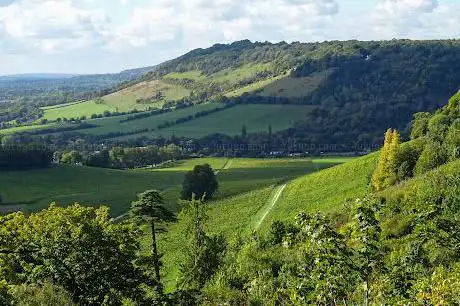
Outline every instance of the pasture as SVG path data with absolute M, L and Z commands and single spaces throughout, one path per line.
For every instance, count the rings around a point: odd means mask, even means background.
M 75 118 L 80 118 L 85 115 L 88 119 L 92 114 L 101 114 L 105 111 L 115 111 L 116 109 L 108 105 L 101 103 L 96 103 L 94 100 L 89 101 L 74 103 L 64 106 L 56 106 L 49 108 L 44 108 L 44 113 L 43 118 L 48 120 L 53 121 L 59 118 L 68 118 L 66 119 Z
M 177 100 L 189 95 L 190 91 L 179 85 L 168 83 L 167 81 L 157 80 L 153 80 L 151 81 L 141 82 L 106 96 L 102 98 L 104 104 L 119 111 L 129 111 L 134 109 L 143 110 L 153 107 L 161 108 L 166 101 Z M 163 98 L 147 103 L 138 103 L 137 100 L 140 99 L 149 100 L 157 93 L 162 93 Z
M 218 172 L 220 187 L 215 199 L 222 199 L 274 184 L 280 181 L 300 176 L 313 171 L 317 168 L 310 159 L 298 159 L 294 160 L 282 159 L 246 159 L 204 158 L 175 162 L 171 167 L 158 169 L 152 168 L 129 170 L 119 170 L 73 166 L 57 166 L 44 169 L 38 169 L 23 171 L 4 171 L 0 177 L 1 194 L 3 199 L 1 206 L 3 211 L 19 208 L 26 211 L 35 211 L 43 209 L 53 202 L 63 205 L 67 205 L 77 202 L 92 206 L 106 205 L 110 207 L 113 215 L 117 216 L 126 212 L 137 194 L 148 189 L 157 189 L 162 191 L 170 209 L 177 212 L 180 208 L 178 201 L 184 174 L 198 164 L 208 163 Z M 322 168 L 341 162 L 341 159 L 324 163 L 314 163 Z
M 248 133 L 267 132 L 270 125 L 273 132 L 285 130 L 291 127 L 296 121 L 304 119 L 311 110 L 311 106 L 299 105 L 237 105 L 237 106 L 202 117 L 168 127 L 160 130 L 156 129 L 157 123 L 167 121 L 167 114 L 155 117 L 146 118 L 144 122 L 154 128 L 155 130 L 143 133 L 121 137 L 116 139 L 123 140 L 142 136 L 149 137 L 159 137 L 157 136 L 169 137 L 173 135 L 178 136 L 196 138 L 204 137 L 212 133 L 219 133 L 231 136 L 239 135 L 241 134 L 243 123 L 246 127 Z M 98 129 L 92 129 L 88 132 L 94 132 Z M 135 120 L 130 124 L 136 124 Z M 155 123 L 151 122 L 156 119 Z M 209 128 L 212 127 L 212 132 Z

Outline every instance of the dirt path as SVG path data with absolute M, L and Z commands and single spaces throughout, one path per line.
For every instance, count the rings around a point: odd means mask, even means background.
M 268 214 L 271 211 L 278 201 L 282 193 L 286 187 L 287 183 L 277 187 L 276 191 L 274 195 L 270 200 L 267 205 L 265 205 L 262 209 L 263 213 L 259 220 L 257 222 L 255 226 L 255 230 L 258 230 Z
M 233 161 L 234 160 L 229 158 L 223 166 L 222 168 L 216 171 L 215 170 L 215 175 L 218 175 L 222 170 L 226 170 L 230 169 L 231 166 L 233 162 Z
M 230 169 L 231 166 L 233 162 L 233 159 L 229 159 L 226 163 L 223 168 L 223 170 L 227 170 Z

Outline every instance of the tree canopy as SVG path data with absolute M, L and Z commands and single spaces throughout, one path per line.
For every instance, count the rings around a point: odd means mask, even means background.
M 215 175 L 214 171 L 209 164 L 195 166 L 193 170 L 186 173 L 182 186 L 181 198 L 184 200 L 192 200 L 193 196 L 197 199 L 201 199 L 206 200 L 211 199 L 214 194 L 218 188 L 218 182 Z

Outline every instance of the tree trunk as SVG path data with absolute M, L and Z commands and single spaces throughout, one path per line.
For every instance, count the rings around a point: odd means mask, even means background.
M 369 304 L 369 281 L 367 277 L 366 278 L 366 283 L 365 281 L 366 285 L 365 298 L 365 306 L 368 306 Z
M 151 226 L 152 246 L 152 252 L 154 264 L 155 274 L 158 282 L 159 284 L 161 280 L 160 277 L 160 265 L 157 247 L 156 236 L 155 229 L 155 225 L 153 219 L 151 222 Z

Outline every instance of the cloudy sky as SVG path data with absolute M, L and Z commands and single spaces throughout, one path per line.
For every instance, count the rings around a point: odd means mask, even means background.
M 40 72 L 98 73 L 115 72 L 125 69 L 153 65 L 180 55 L 189 50 L 200 47 L 208 47 L 215 43 L 226 43 L 243 39 L 263 41 L 305 41 L 344 40 L 350 39 L 373 40 L 399 38 L 425 39 L 440 38 L 460 38 L 460 0 L 0 0 L 0 75 L 5 74 Z

